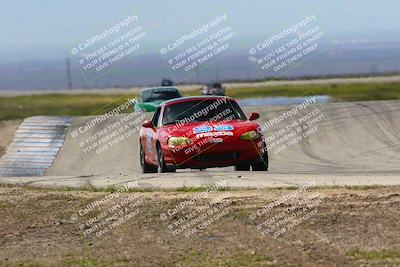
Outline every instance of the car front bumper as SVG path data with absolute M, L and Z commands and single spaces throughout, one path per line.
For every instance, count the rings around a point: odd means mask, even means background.
M 172 149 L 167 146 L 163 147 L 164 153 L 164 159 L 167 165 L 173 166 L 176 168 L 202 168 L 221 167 L 250 163 L 262 159 L 264 144 L 259 138 L 258 140 L 246 141 L 238 140 L 219 143 L 208 144 L 200 146 L 196 145 L 189 146 L 179 149 Z

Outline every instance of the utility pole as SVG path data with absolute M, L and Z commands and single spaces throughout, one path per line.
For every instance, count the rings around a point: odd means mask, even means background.
M 70 62 L 69 58 L 66 58 L 66 65 L 67 77 L 68 85 L 68 89 L 72 89 L 72 83 L 70 69 Z
M 197 84 L 199 84 L 199 67 L 197 64 L 196 69 L 196 76 Z

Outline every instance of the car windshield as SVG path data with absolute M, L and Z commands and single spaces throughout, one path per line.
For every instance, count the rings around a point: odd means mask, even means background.
M 177 90 L 148 90 L 150 91 L 145 91 L 143 92 L 141 97 L 143 102 L 149 102 L 163 100 L 167 100 L 181 97 L 181 96 Z
M 243 112 L 236 102 L 229 100 L 220 98 L 222 99 L 212 99 L 192 101 L 182 102 L 166 106 L 164 110 L 163 118 L 162 123 L 164 125 L 178 123 L 189 123 L 195 121 L 217 121 L 237 119 L 242 120 L 247 120 Z

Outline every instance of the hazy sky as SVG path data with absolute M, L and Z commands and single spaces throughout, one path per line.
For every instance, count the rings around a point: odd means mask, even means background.
M 237 39 L 248 40 L 252 39 L 259 40 L 300 20 L 306 15 L 317 14 L 317 24 L 323 28 L 325 32 L 334 36 L 339 36 L 344 33 L 358 35 L 369 38 L 395 38 L 400 31 L 400 21 L 399 16 L 400 2 L 396 0 L 337 0 L 331 1 L 285 0 L 273 1 L 259 0 L 253 1 L 247 0 L 213 0 L 191 1 L 178 0 L 134 1 L 121 0 L 117 1 L 105 0 L 71 0 L 65 1 L 43 0 L 0 0 L 0 31 L 2 36 L 0 46 L 3 56 L 8 53 L 14 54 L 23 53 L 44 53 L 68 54 L 70 48 L 85 39 L 117 23 L 128 15 L 138 14 L 139 20 L 148 34 L 148 41 L 156 46 L 164 43 L 194 29 L 218 15 L 227 14 L 229 23 L 237 34 Z

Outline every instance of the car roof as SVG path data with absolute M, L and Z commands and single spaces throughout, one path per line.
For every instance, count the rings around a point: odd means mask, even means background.
M 178 89 L 176 87 L 172 86 L 164 86 L 160 87 L 155 87 L 149 88 L 145 88 L 141 90 L 142 93 L 146 91 L 153 91 L 157 92 L 158 90 L 158 92 L 173 91 L 178 91 Z
M 169 105 L 181 102 L 188 102 L 192 101 L 205 100 L 210 99 L 208 100 L 222 99 L 233 100 L 233 98 L 225 96 L 191 96 L 187 97 L 184 97 L 176 98 L 169 100 L 166 101 L 161 104 L 163 106 Z

